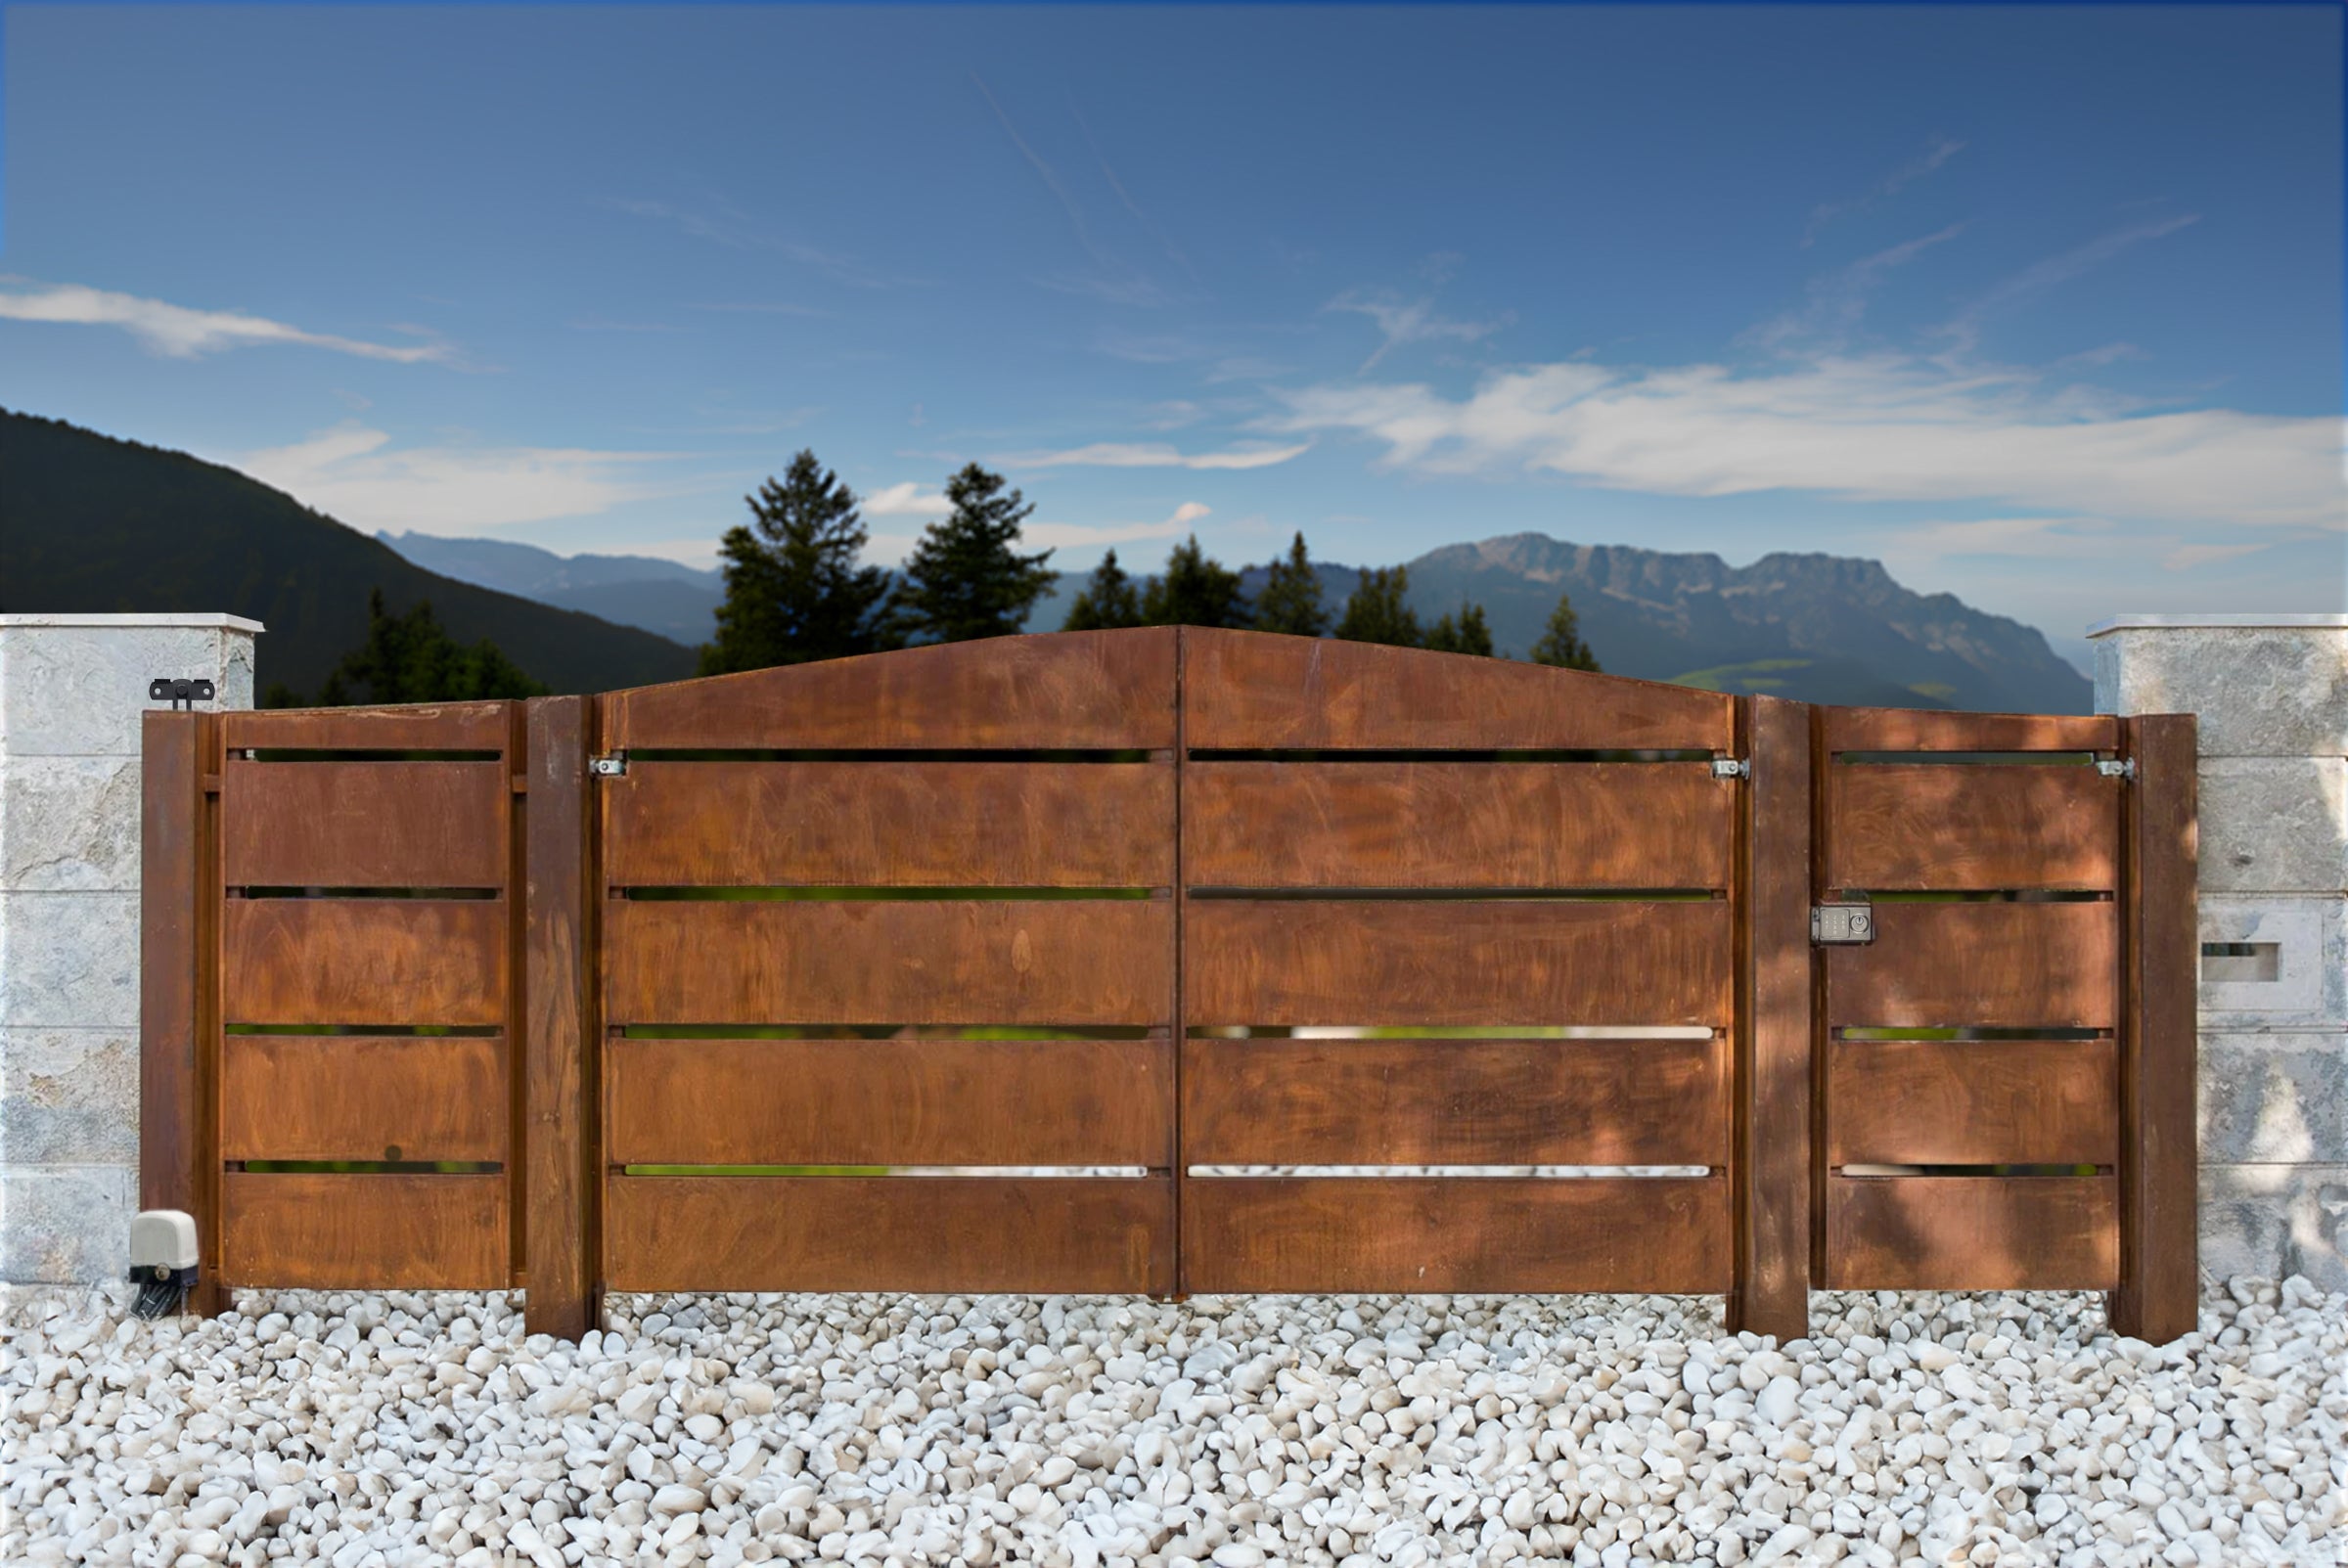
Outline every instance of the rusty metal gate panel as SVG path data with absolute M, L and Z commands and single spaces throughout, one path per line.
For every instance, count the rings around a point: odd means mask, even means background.
M 1737 954 L 1732 905 L 1738 807 L 1733 701 L 1719 694 L 1486 659 L 1364 645 L 1194 630 L 1185 635 L 1183 1282 L 1192 1290 L 1729 1290 L 1733 1279 L 1732 1077 Z
M 2132 1160 L 2128 1089 L 2144 1076 L 2144 999 L 2129 961 L 2144 939 L 2131 921 L 2132 794 L 2141 763 L 2119 719 L 1821 709 L 1817 726 L 1821 802 L 1815 889 L 1822 905 L 1864 906 L 1864 937 L 1824 947 L 1820 1056 L 1823 1119 L 1817 1147 L 1818 1277 L 1829 1288 L 2117 1288 L 2123 1284 L 2124 1179 Z M 2162 790 L 2179 787 L 2173 758 L 2161 757 Z
M 952 645 L 611 694 L 601 705 L 609 773 L 599 780 L 604 1282 L 613 1289 L 1171 1290 L 1173 1283 L 1173 920 L 1177 633 L 1155 629 Z
M 204 936 L 193 984 L 149 997 L 155 1042 L 185 1040 L 185 1088 L 202 1158 L 168 1161 L 202 1205 L 212 1286 L 498 1288 L 515 1282 L 523 1252 L 516 1156 L 519 1104 L 513 1066 L 518 841 L 513 829 L 519 704 L 490 702 L 417 708 L 183 715 L 161 752 L 189 751 L 201 765 L 175 803 L 150 793 L 150 820 L 168 802 L 196 830 L 181 888 Z M 153 1007 L 184 990 L 181 1007 Z

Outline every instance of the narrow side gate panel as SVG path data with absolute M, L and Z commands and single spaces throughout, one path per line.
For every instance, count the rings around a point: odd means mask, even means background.
M 205 1043 L 209 1158 L 221 1173 L 217 1273 L 228 1286 L 498 1288 L 513 1283 L 522 1255 L 516 1038 L 517 704 L 494 702 L 398 708 L 222 714 L 217 850 L 207 873 L 219 889 L 217 1024 Z
M 1818 874 L 1824 897 L 1871 900 L 1874 941 L 1825 949 L 1822 1279 L 1829 1288 L 2110 1288 L 2120 1278 L 2116 1165 L 2124 1138 L 2117 1051 L 2123 1015 L 2122 789 L 2093 753 L 2118 743 L 2111 719 L 1820 709 L 1824 811 Z

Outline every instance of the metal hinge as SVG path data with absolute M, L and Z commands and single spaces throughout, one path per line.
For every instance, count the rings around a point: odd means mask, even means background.
M 1711 773 L 1716 778 L 1750 778 L 1750 762 L 1744 759 L 1717 758 L 1711 762 Z
M 1874 930 L 1871 905 L 1865 903 L 1814 905 L 1811 916 L 1811 940 L 1817 945 L 1866 945 L 1874 942 Z
M 626 772 L 626 759 L 623 752 L 590 758 L 590 773 L 600 777 L 611 777 L 624 776 Z
M 2118 778 L 2133 781 L 2137 776 L 2137 769 L 2134 759 L 2120 759 L 2116 760 L 2098 760 L 2097 769 L 2101 776 L 2109 778 Z
M 196 701 L 211 701 L 215 694 L 213 683 L 206 679 L 155 678 L 150 684 L 149 696 L 151 701 L 167 701 L 176 709 L 192 710 Z

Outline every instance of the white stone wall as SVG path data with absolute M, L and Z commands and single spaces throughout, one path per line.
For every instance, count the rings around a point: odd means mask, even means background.
M 71 1281 L 120 1277 L 127 1268 L 127 1228 L 136 1206 L 139 1112 L 139 944 L 142 716 L 155 676 L 210 679 L 217 693 L 212 708 L 251 707 L 255 622 L 221 614 L 143 615 L 0 614 L 0 1281 Z
M 2097 707 L 2111 713 L 2193 712 L 2198 720 L 2199 916 L 2201 943 L 2273 944 L 2273 977 L 2212 978 L 2220 961 L 2205 959 L 2199 994 L 2200 1253 L 2203 1268 L 2216 1275 L 2303 1273 L 2331 1290 L 2348 1289 L 2348 614 L 2120 618 L 2089 630 L 2097 650 Z

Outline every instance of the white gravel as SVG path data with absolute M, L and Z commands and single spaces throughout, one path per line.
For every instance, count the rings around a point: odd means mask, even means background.
M 1784 1347 L 1723 1332 L 1712 1298 L 1233 1298 L 1167 1305 L 1126 1300 L 859 1296 L 613 1298 L 610 1329 L 577 1347 L 525 1336 L 508 1297 L 254 1293 L 214 1323 L 127 1322 L 125 1292 L 9 1291 L 0 1297 L 0 1562 L 182 1565 L 323 1559 L 338 1567 L 827 1559 L 910 1564 L 1441 1564 L 1537 1559 L 1618 1568 L 1650 1563 L 2341 1564 L 2348 1547 L 2348 1302 L 2293 1281 L 2236 1281 L 2206 1300 L 2199 1332 L 2166 1349 L 2109 1337 L 2096 1298 L 2056 1294 L 1817 1296 L 1812 1338 Z

